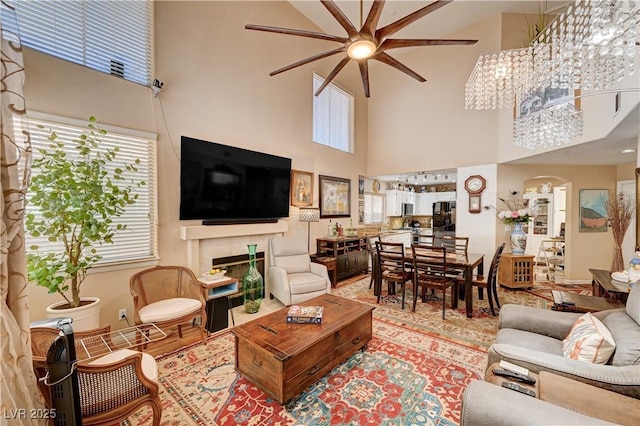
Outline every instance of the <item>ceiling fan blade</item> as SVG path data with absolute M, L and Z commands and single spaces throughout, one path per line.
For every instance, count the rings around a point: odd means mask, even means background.
M 318 96 L 324 89 L 335 77 L 349 61 L 350 59 L 349 57 L 345 57 L 340 61 L 327 77 L 322 84 L 315 93 L 314 96 Z
M 368 61 L 366 59 L 358 61 L 358 63 L 361 74 L 364 91 L 365 97 L 369 98 L 370 96 L 369 78 L 368 71 Z
M 377 26 L 386 0 L 375 0 L 373 3 L 368 15 L 362 28 L 361 32 L 369 34 L 373 36 L 375 32 Z
M 321 2 L 325 7 L 334 17 L 338 22 L 346 31 L 349 37 L 359 34 L 357 30 L 346 15 L 342 12 L 334 2 L 330 0 L 321 0 Z
M 346 50 L 344 46 L 339 47 L 333 50 L 321 53 L 299 61 L 269 73 L 270 76 L 273 76 L 311 62 L 331 56 L 338 53 L 343 52 Z
M 427 80 L 421 76 L 401 63 L 384 52 L 380 52 L 371 58 L 379 61 L 391 66 L 403 72 L 417 80 L 421 82 L 425 82 Z
M 471 45 L 477 43 L 478 40 L 469 40 L 439 39 L 387 39 L 379 46 L 378 50 L 382 51 L 390 49 L 407 47 L 422 46 L 453 45 Z
M 348 40 L 347 38 L 321 33 L 304 30 L 283 28 L 277 27 L 250 24 L 245 25 L 245 29 L 269 32 L 283 34 L 320 39 L 344 43 Z
M 454 0 L 441 0 L 430 4 L 386 26 L 377 30 L 375 36 L 376 39 L 380 40 L 384 40 L 393 34 L 426 15 L 452 2 Z

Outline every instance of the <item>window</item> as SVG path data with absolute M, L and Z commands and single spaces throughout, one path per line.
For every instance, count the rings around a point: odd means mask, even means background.
M 313 141 L 317 143 L 347 152 L 352 153 L 354 144 L 354 97 L 350 94 L 332 83 L 331 83 L 317 96 L 313 95 Z M 315 73 L 313 75 L 313 94 L 323 84 L 324 79 Z
M 135 188 L 138 198 L 134 204 L 127 206 L 124 214 L 114 219 L 114 225 L 120 223 L 126 225 L 126 229 L 117 233 L 113 239 L 113 244 L 96 245 L 97 253 L 103 257 L 98 264 L 103 265 L 126 262 L 152 260 L 156 255 L 156 170 L 155 135 L 99 124 L 97 125 L 108 132 L 100 137 L 105 148 L 120 147 L 114 168 L 123 162 L 132 163 L 136 159 L 141 160 L 137 167 L 138 171 L 125 177 L 134 181 L 144 181 L 145 185 Z M 29 112 L 29 126 L 33 155 L 37 158 L 39 148 L 48 148 L 49 143 L 47 137 L 51 128 L 67 146 L 72 146 L 69 141 L 78 137 L 86 128 L 87 121 L 76 120 L 33 112 Z M 34 237 L 26 233 L 26 249 L 33 245 L 39 245 L 39 252 L 56 252 L 62 250 L 62 244 L 48 241 L 47 236 Z M 32 213 L 38 215 L 38 209 L 27 202 L 27 214 Z M 75 152 L 70 150 L 69 156 Z
M 150 85 L 153 44 L 153 6 L 151 1 L 66 1 L 57 0 L 53 1 L 15 1 L 15 5 L 19 29 L 23 45 L 48 54 L 141 84 Z M 3 26 L 11 24 L 3 19 Z
M 378 194 L 374 194 L 364 193 L 364 224 L 378 224 L 383 222 L 384 210 L 384 196 Z

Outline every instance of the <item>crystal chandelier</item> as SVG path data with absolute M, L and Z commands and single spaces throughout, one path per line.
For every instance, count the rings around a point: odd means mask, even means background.
M 513 130 L 514 144 L 531 149 L 543 148 L 570 143 L 571 139 L 582 135 L 583 117 L 583 113 L 571 103 L 563 103 L 558 105 L 532 113 L 523 117 L 519 117 L 514 120 Z
M 574 89 L 603 91 L 625 76 L 634 74 L 637 51 L 636 43 L 640 29 L 640 1 L 598 0 L 576 0 L 545 28 L 528 47 L 491 53 L 479 58 L 465 86 L 465 105 L 467 109 L 523 108 L 523 104 L 536 97 L 536 93 L 554 93 L 567 99 L 560 109 L 557 98 L 542 97 L 543 102 L 552 101 L 547 104 L 538 105 L 538 110 L 527 115 L 519 114 L 514 121 L 514 143 L 533 149 L 570 142 L 570 138 L 582 135 L 582 113 L 571 104 L 575 97 L 569 95 Z M 552 136 L 551 140 L 543 140 L 541 135 Z

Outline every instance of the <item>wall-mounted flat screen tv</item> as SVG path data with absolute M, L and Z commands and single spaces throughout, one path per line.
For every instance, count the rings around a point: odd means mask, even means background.
M 263 153 L 182 136 L 181 140 L 180 181 L 180 220 L 200 219 L 205 224 L 221 224 L 272 221 L 289 216 L 289 201 L 291 166 L 291 159 Z

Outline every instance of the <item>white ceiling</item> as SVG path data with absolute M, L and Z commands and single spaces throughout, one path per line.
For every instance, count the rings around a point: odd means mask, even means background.
M 547 10 L 559 11 L 573 1 L 530 1 L 526 0 L 508 1 L 476 0 L 456 0 L 411 24 L 395 35 L 400 38 L 443 38 L 455 31 L 499 13 L 538 13 L 541 5 L 547 4 Z M 620 154 L 623 149 L 636 148 L 640 131 L 640 111 L 637 109 L 628 115 L 614 131 L 604 139 L 594 141 L 536 155 L 534 150 L 532 156 L 511 162 L 513 164 L 593 165 L 616 165 L 636 162 L 636 154 Z M 289 0 L 290 3 L 326 33 L 342 36 L 346 33 L 333 17 L 318 0 Z M 425 1 L 388 0 L 385 5 L 378 28 L 395 21 L 433 2 L 429 0 Z M 334 1 L 356 27 L 360 27 L 360 0 L 338 0 Z M 363 1 L 363 20 L 366 18 L 372 2 L 368 0 Z M 386 180 L 393 180 L 397 178 L 405 178 L 407 174 L 382 177 Z

